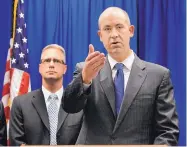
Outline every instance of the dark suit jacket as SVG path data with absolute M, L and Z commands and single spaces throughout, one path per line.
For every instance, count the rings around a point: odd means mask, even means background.
M 14 99 L 11 110 L 10 125 L 10 145 L 15 145 L 19 146 L 20 144 L 37 145 L 49 145 L 50 143 L 50 130 L 48 117 L 47 110 L 42 90 L 40 89 L 41 90 L 36 90 L 25 95 L 19 96 Z M 60 106 L 59 115 L 58 125 L 57 138 L 57 144 L 60 145 L 64 145 L 75 144 L 76 141 L 82 124 L 82 111 L 79 113 L 74 114 L 70 114 L 66 113 Z
M 118 117 L 116 116 L 115 109 L 115 93 L 111 69 L 108 61 L 93 81 L 89 89 L 85 92 L 83 85 L 81 71 L 84 65 L 83 63 L 77 64 L 77 68 L 74 79 L 67 87 L 62 100 L 62 104 L 66 112 L 74 113 L 84 109 L 85 117 L 77 144 L 158 144 L 177 145 L 179 132 L 178 119 L 174 98 L 173 87 L 170 79 L 169 70 L 161 66 L 140 60 L 135 54 L 135 59 L 133 63 L 121 108 Z
M 6 124 L 6 120 L 4 112 L 4 107 L 2 102 L 0 100 L 0 145 L 2 146 L 6 146 L 7 144 L 7 131 Z

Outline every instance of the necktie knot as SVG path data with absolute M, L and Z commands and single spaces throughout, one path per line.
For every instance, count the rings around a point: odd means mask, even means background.
M 49 97 L 50 102 L 52 100 L 57 100 L 58 98 L 59 97 L 55 94 L 51 94 Z
M 116 70 L 123 70 L 124 64 L 122 63 L 116 63 L 115 66 Z

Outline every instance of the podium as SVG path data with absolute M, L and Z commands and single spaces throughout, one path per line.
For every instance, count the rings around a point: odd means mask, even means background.
M 47 145 L 23 145 L 25 146 L 40 147 L 169 147 L 166 145 L 59 145 L 55 146 Z

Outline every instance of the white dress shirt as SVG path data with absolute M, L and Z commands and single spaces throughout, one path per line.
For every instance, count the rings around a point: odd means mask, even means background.
M 47 110 L 48 112 L 48 107 L 50 103 L 49 97 L 52 93 L 49 91 L 43 86 L 42 85 L 42 89 L 44 96 L 45 102 Z M 58 108 L 58 110 L 59 110 L 61 102 L 62 96 L 63 96 L 63 92 L 64 90 L 62 85 L 62 89 L 61 87 L 56 93 L 53 94 L 56 94 L 58 97 L 58 99 L 56 100 Z
M 134 53 L 131 49 L 131 53 L 130 56 L 128 56 L 123 62 L 119 62 L 123 64 L 124 64 L 124 70 L 123 68 L 124 76 L 124 91 L 125 91 L 129 77 L 132 67 L 133 61 L 134 63 L 134 60 L 135 56 L 134 58 Z M 116 76 L 117 71 L 114 66 L 115 66 L 116 63 L 120 63 L 115 60 L 108 54 L 108 59 L 112 72 L 112 77 L 114 81 L 115 74 Z

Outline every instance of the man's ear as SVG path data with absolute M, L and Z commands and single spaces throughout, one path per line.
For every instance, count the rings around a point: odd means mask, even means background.
M 40 67 L 41 69 L 41 65 L 40 63 L 38 67 L 39 68 L 39 72 L 41 75 Z
M 64 69 L 63 74 L 65 74 L 67 70 L 67 65 L 63 65 L 64 67 L 63 66 Z
M 133 25 L 130 25 L 129 29 L 130 35 L 130 37 L 133 37 L 134 36 L 134 32 L 135 28 Z
M 102 42 L 102 35 L 100 30 L 99 29 L 97 33 L 99 37 L 101 42 Z

